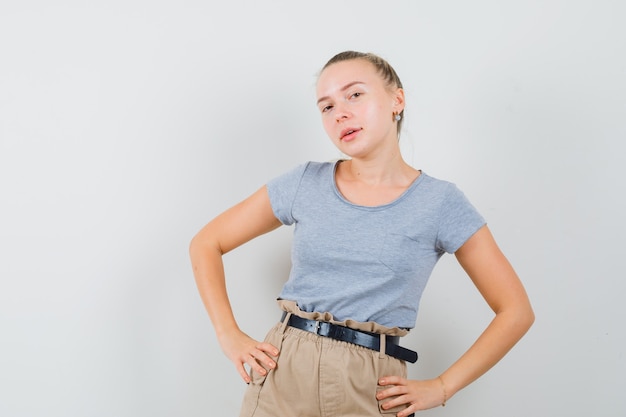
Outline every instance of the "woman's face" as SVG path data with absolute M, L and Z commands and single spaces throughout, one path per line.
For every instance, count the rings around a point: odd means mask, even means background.
M 333 143 L 345 154 L 352 157 L 366 157 L 381 147 L 397 146 L 397 127 L 393 117 L 395 113 L 400 113 L 404 107 L 404 94 L 401 88 L 390 89 L 372 64 L 362 58 L 334 63 L 322 71 L 317 86 L 318 107 L 320 111 L 324 128 Z

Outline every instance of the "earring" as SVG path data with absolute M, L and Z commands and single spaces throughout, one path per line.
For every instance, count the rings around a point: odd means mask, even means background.
M 401 115 L 396 113 L 395 115 L 394 113 L 394 120 L 397 122 L 401 120 L 402 118 L 402 116 Z

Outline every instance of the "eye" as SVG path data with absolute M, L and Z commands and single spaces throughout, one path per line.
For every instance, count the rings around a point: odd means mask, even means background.
M 353 92 L 355 93 L 351 94 L 350 98 L 357 98 L 361 96 L 363 94 L 360 92 Z
M 332 105 L 329 105 L 321 107 L 321 112 L 323 113 L 327 112 L 331 110 L 333 106 Z

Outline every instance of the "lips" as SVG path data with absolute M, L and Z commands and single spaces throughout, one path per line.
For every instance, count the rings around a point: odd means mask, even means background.
M 361 128 L 347 128 L 342 130 L 340 134 L 340 138 L 341 140 L 345 140 L 353 138 L 356 134 L 362 130 Z

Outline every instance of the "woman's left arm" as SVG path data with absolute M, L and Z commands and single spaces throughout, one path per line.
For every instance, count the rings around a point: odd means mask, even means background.
M 534 314 L 524 287 L 513 268 L 497 245 L 488 227 L 484 226 L 467 241 L 455 254 L 460 264 L 467 273 L 495 314 L 494 319 L 467 352 L 454 364 L 440 376 L 444 382 L 448 395 L 451 396 L 481 376 L 499 361 L 521 338 L 528 330 L 534 321 Z
M 495 314 L 493 320 L 470 348 L 451 366 L 436 379 L 424 381 L 413 381 L 397 379 L 397 377 L 385 377 L 380 385 L 397 385 L 386 391 L 384 397 L 401 395 L 388 403 L 389 407 L 401 404 L 411 405 L 397 416 L 408 415 L 417 410 L 431 408 L 450 398 L 457 392 L 481 376 L 497 363 L 521 338 L 534 322 L 534 314 L 526 292 L 514 269 L 499 248 L 487 226 L 482 226 L 455 254 L 457 259 Z

